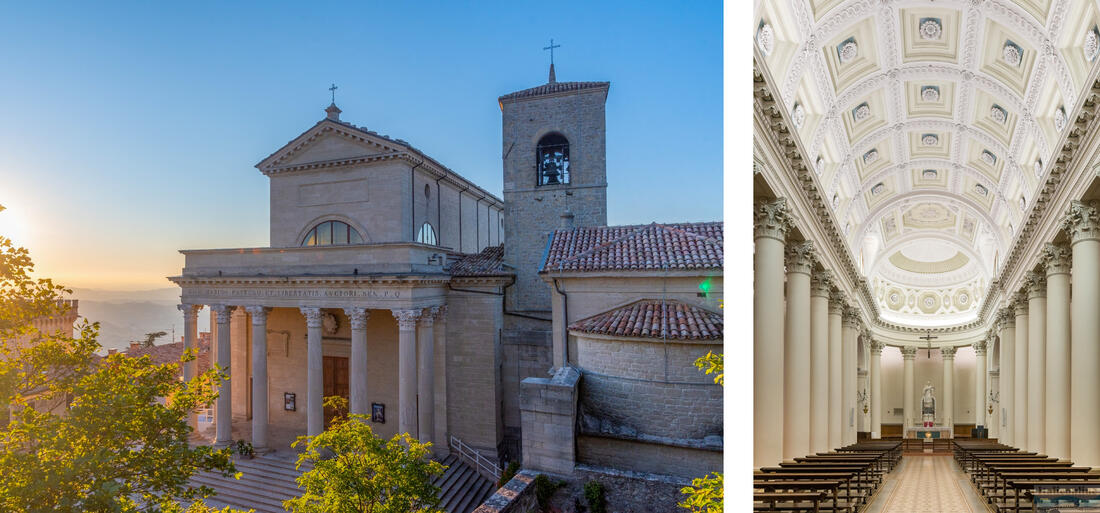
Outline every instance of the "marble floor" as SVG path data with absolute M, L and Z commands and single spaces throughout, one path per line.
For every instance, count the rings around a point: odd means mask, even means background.
M 864 513 L 984 513 L 989 510 L 977 494 L 967 478 L 950 455 L 934 455 L 906 454 L 902 458 L 898 468 L 888 475 L 884 483 Z

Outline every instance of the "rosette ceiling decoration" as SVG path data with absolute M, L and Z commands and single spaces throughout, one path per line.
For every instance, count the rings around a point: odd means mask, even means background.
M 972 321 L 1030 206 L 1029 202 L 1049 171 L 1051 157 L 1061 146 L 1100 50 L 1100 2 L 1096 0 L 860 0 L 758 0 L 754 30 L 755 55 L 780 95 L 852 251 L 872 287 L 883 320 L 913 326 L 944 326 Z

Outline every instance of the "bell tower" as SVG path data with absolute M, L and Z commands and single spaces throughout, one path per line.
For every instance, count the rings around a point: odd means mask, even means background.
M 545 254 L 548 234 L 556 229 L 577 226 L 601 226 L 607 223 L 606 191 L 605 106 L 610 82 L 557 82 L 552 64 L 547 84 L 501 96 L 498 100 L 502 113 L 503 188 L 505 217 L 504 261 L 515 269 L 516 281 L 507 300 L 508 310 L 532 312 L 551 310 L 550 291 L 537 274 Z

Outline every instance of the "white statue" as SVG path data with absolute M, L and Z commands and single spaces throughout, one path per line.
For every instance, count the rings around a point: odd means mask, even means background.
M 934 387 L 930 381 L 927 381 L 923 389 L 921 402 L 922 420 L 924 427 L 930 427 L 934 424 L 935 406 Z

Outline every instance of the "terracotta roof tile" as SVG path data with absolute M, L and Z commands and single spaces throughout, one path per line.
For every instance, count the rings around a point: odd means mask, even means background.
M 132 347 L 123 353 L 130 357 L 137 357 L 149 355 L 153 364 L 178 363 L 183 353 L 183 341 L 159 345 L 155 345 L 151 347 Z M 198 341 L 199 349 L 196 359 L 197 365 L 197 372 L 201 374 L 211 368 L 210 340 L 204 337 Z
M 504 253 L 504 245 L 486 247 L 479 253 L 464 256 L 452 265 L 449 270 L 451 276 L 487 276 L 508 275 L 513 274 L 505 269 L 503 261 Z
M 535 87 L 515 92 L 498 97 L 498 101 L 502 102 L 512 100 L 550 94 L 587 89 L 603 88 L 608 89 L 611 82 L 551 82 Z
M 723 336 L 723 318 L 721 314 L 675 300 L 659 300 L 645 299 L 574 323 L 569 326 L 570 330 L 586 333 L 625 337 L 662 338 L 680 340 L 721 340 Z
M 558 230 L 553 233 L 541 272 L 598 271 L 682 270 L 723 269 L 723 222 L 708 222 L 706 223 L 660 224 L 600 227 L 580 227 L 567 230 Z

